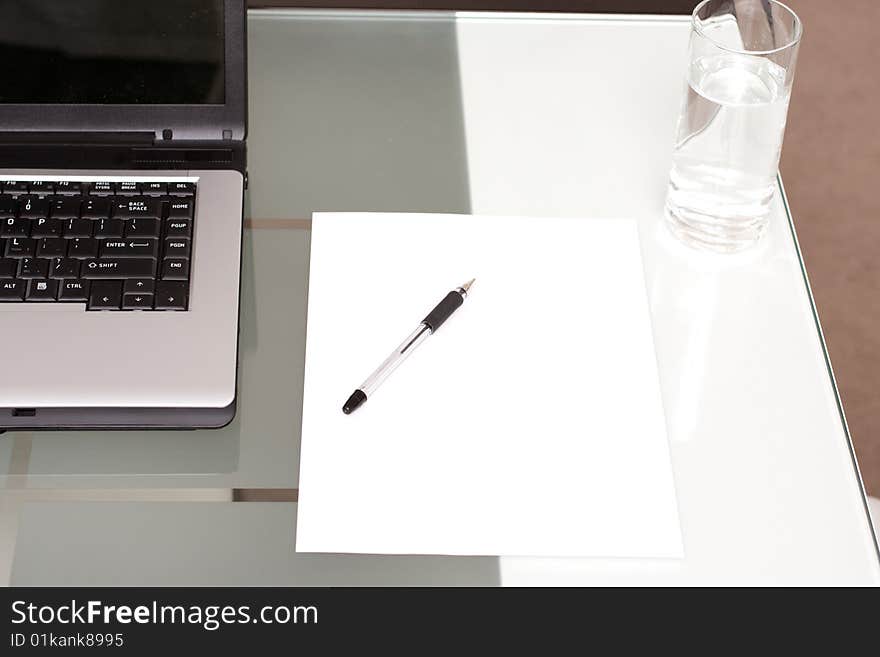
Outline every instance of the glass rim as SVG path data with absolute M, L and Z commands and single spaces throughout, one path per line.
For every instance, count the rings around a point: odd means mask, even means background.
M 749 55 L 769 55 L 781 52 L 794 47 L 800 42 L 803 34 L 803 26 L 799 17 L 789 6 L 778 0 L 768 0 L 771 4 L 779 6 L 787 12 L 794 20 L 794 35 L 790 41 L 784 45 L 768 50 L 751 50 L 743 48 L 734 48 L 721 44 L 714 38 L 705 33 L 700 26 L 697 14 L 705 5 L 715 0 L 701 0 L 694 9 L 691 16 L 691 22 L 692 28 L 697 34 L 710 41 L 713 45 L 722 50 L 736 54 Z

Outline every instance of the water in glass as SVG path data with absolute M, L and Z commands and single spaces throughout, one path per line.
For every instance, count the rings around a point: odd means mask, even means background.
M 674 233 L 687 242 L 715 250 L 738 251 L 755 242 L 765 230 L 771 201 L 776 187 L 776 176 L 785 125 L 790 92 L 786 85 L 786 70 L 769 59 L 743 54 L 723 53 L 694 59 L 691 64 L 687 94 L 679 120 L 666 206 L 667 220 Z

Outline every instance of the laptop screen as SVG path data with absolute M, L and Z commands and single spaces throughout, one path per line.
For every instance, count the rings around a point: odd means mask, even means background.
M 224 104 L 226 95 L 224 61 L 224 2 L 219 0 L 0 0 L 0 104 L 140 104 L 187 105 Z

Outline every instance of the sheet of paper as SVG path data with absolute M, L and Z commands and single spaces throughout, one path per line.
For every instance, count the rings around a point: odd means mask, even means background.
M 538 556 L 681 557 L 682 545 L 637 227 L 634 221 L 405 214 L 327 214 L 313 217 L 301 461 L 296 549 L 300 552 Z M 351 416 L 341 413 L 342 403 L 449 291 L 472 278 L 477 278 L 464 305 Z

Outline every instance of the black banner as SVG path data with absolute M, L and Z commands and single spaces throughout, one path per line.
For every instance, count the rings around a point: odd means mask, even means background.
M 113 653 L 179 654 L 190 649 L 262 653 L 273 647 L 335 655 L 349 650 L 390 651 L 418 655 L 443 649 L 458 654 L 495 653 L 504 645 L 541 654 L 580 652 L 589 647 L 614 645 L 613 654 L 642 647 L 704 646 L 708 655 L 721 645 L 754 647 L 758 636 L 764 649 L 774 644 L 784 648 L 807 638 L 814 648 L 824 642 L 839 647 L 855 640 L 861 630 L 872 634 L 870 619 L 878 597 L 875 591 L 802 591 L 615 589 L 200 589 L 5 589 L 2 596 L 3 620 L 0 654 L 67 654 L 67 650 Z

